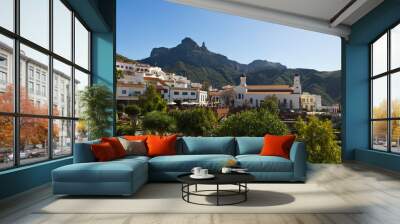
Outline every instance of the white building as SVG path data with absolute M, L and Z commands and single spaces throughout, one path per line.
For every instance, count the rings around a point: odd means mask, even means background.
M 54 68 L 53 77 L 53 87 L 52 94 L 49 93 L 49 69 L 47 64 L 44 64 L 33 58 L 29 57 L 21 49 L 20 60 L 20 94 L 27 94 L 28 101 L 31 101 L 33 108 L 29 108 L 28 114 L 32 112 L 30 111 L 35 108 L 40 108 L 45 109 L 49 107 L 49 99 L 50 95 L 53 95 L 53 115 L 64 117 L 72 117 L 72 86 L 71 76 Z M 11 86 L 14 90 L 13 59 L 13 49 L 6 44 L 0 42 L 0 95 L 9 91 L 8 87 Z M 72 123 L 68 121 L 59 119 L 54 121 L 59 126 L 58 143 L 63 144 L 67 142 L 71 142 L 71 133 Z M 21 112 L 24 112 L 23 104 L 21 104 Z M 75 85 L 79 85 L 79 82 L 75 80 Z M 55 153 L 59 148 L 55 149 Z M 75 100 L 78 101 L 78 96 Z
M 224 86 L 222 90 L 210 92 L 210 103 L 214 105 L 238 107 L 259 107 L 266 98 L 274 96 L 278 99 L 278 102 L 281 109 L 295 110 L 299 110 L 303 109 L 312 111 L 321 109 L 321 96 L 307 93 L 302 93 L 302 89 L 300 79 L 300 75 L 295 74 L 292 86 L 286 85 L 248 85 L 246 76 L 242 75 L 240 78 L 240 84 L 237 86 Z M 302 101 L 306 102 L 304 107 Z
M 173 87 L 169 87 L 164 89 L 163 94 L 164 99 L 168 101 L 169 102 L 185 102 L 192 103 L 197 105 L 206 106 L 208 102 L 208 96 L 207 91 L 204 91 L 198 88 L 183 88 Z
M 129 101 L 137 101 L 139 98 L 146 90 L 147 85 L 154 85 L 166 101 L 171 102 L 179 101 L 180 103 L 186 102 L 195 105 L 207 105 L 208 99 L 207 91 L 201 91 L 202 85 L 199 83 L 193 83 L 185 77 L 171 73 L 164 72 L 161 68 L 139 63 L 123 63 L 117 61 L 116 65 L 117 69 L 123 71 L 123 77 L 118 80 L 117 85 L 117 101 L 125 103 L 129 103 Z

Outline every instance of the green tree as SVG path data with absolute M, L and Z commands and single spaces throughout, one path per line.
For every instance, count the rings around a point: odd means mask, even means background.
M 112 125 L 112 121 L 113 111 L 112 112 L 113 104 L 113 95 L 109 88 L 103 85 L 96 84 L 90 87 L 86 87 L 85 90 L 81 92 L 80 101 L 80 105 L 83 109 L 82 118 L 85 122 L 87 126 L 89 134 L 89 139 L 95 139 L 106 136 L 111 135 L 108 131 Z
M 124 75 L 122 70 L 117 69 L 116 72 L 116 78 L 119 79 L 124 78 Z
M 314 116 L 309 116 L 306 122 L 300 118 L 296 121 L 295 126 L 298 136 L 297 136 L 299 140 L 305 143 L 308 155 L 308 161 L 314 163 L 341 163 L 341 151 L 339 146 L 336 140 L 336 137 L 334 133 L 334 129 L 330 120 L 321 120 Z
M 118 136 L 125 135 L 135 135 L 136 131 L 136 127 L 133 127 L 131 124 L 131 122 L 123 120 L 117 120 L 117 129 L 116 131 Z
M 143 117 L 142 124 L 144 130 L 151 133 L 152 134 L 157 134 L 164 135 L 164 134 L 173 132 L 175 129 L 175 122 L 174 118 L 170 116 L 165 112 L 155 111 L 153 111 L 148 113 Z
M 266 134 L 279 135 L 283 135 L 288 133 L 288 129 L 285 123 L 282 122 L 277 115 L 262 109 L 263 110 L 248 110 L 237 113 L 229 116 L 221 122 L 220 126 L 215 130 L 215 134 L 219 136 L 263 136 Z
M 129 104 L 125 107 L 124 112 L 129 116 L 131 128 L 134 130 L 136 130 L 137 123 L 138 121 L 138 117 L 141 112 L 141 108 L 138 105 L 134 104 Z
M 279 114 L 280 111 L 279 106 L 279 102 L 278 98 L 274 95 L 273 96 L 269 96 L 265 98 L 263 102 L 261 103 L 260 108 L 262 108 L 274 114 Z
M 148 112 L 157 111 L 166 111 L 167 107 L 167 102 L 162 98 L 161 94 L 157 92 L 156 88 L 152 85 L 148 85 L 146 89 L 145 93 L 139 97 L 139 104 L 141 108 L 141 111 L 144 115 Z
M 194 109 L 186 110 L 182 111 L 178 111 L 178 110 L 170 112 L 171 116 L 172 116 L 176 119 L 177 132 L 181 133 L 188 136 L 204 136 L 211 135 L 212 131 L 215 127 L 217 123 L 217 118 L 215 113 L 211 109 L 203 108 L 196 108 Z

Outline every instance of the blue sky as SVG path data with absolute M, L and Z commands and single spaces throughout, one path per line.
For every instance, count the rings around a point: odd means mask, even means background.
M 172 3 L 160 0 L 117 0 L 117 52 L 132 59 L 142 59 L 148 57 L 153 47 L 175 47 L 184 37 L 191 37 L 200 45 L 204 41 L 209 50 L 226 56 L 241 63 L 249 63 L 256 59 L 261 59 L 281 63 L 291 68 L 309 68 L 328 71 L 340 69 L 341 57 L 341 42 L 339 37 L 332 36 L 244 18 Z

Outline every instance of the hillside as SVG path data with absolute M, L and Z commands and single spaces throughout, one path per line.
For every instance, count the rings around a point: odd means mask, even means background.
M 303 91 L 321 95 L 324 106 L 340 102 L 340 97 L 341 71 L 326 72 L 309 69 L 297 68 L 295 69 L 289 68 L 279 63 L 271 62 L 264 60 L 256 60 L 248 64 L 242 64 L 230 59 L 223 55 L 208 50 L 204 43 L 200 46 L 190 38 L 185 38 L 176 47 L 170 48 L 161 47 L 153 49 L 149 57 L 139 61 L 140 62 L 161 67 L 163 70 L 186 76 L 194 82 L 207 82 L 218 88 L 228 84 L 235 85 L 239 83 L 239 76 L 244 73 L 248 76 L 248 84 L 292 84 L 293 76 L 296 72 L 301 75 L 301 79 Z

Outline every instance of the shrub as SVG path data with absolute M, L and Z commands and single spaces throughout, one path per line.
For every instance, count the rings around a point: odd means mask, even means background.
M 173 116 L 176 121 L 177 132 L 181 133 L 188 136 L 206 136 L 211 134 L 213 130 L 217 123 L 217 118 L 215 114 L 212 110 L 205 108 L 197 108 L 193 109 L 181 111 L 178 110 L 170 112 L 171 116 Z
M 286 134 L 288 131 L 286 124 L 281 121 L 277 115 L 262 109 L 260 110 L 249 110 L 228 116 L 225 120 L 222 121 L 219 127 L 215 130 L 215 134 L 219 136 L 264 136 L 265 134 L 282 135 Z
M 309 116 L 306 122 L 300 118 L 296 121 L 295 126 L 296 130 L 298 134 L 298 139 L 305 143 L 308 154 L 308 161 L 314 163 L 341 163 L 341 150 L 339 146 L 336 141 L 336 137 L 334 133 L 334 129 L 330 120 L 321 120 L 314 116 Z
M 134 130 L 136 130 L 137 127 L 138 117 L 141 112 L 141 108 L 138 105 L 134 104 L 128 104 L 125 108 L 124 110 L 127 115 L 129 116 L 131 129 Z
M 279 106 L 279 102 L 278 98 L 274 95 L 273 96 L 267 97 L 264 100 L 260 105 L 261 108 L 266 110 L 274 114 L 279 114 L 280 111 Z
M 139 97 L 139 104 L 141 108 L 141 112 L 144 114 L 148 112 L 157 111 L 166 111 L 167 107 L 167 103 L 166 102 L 162 97 L 161 95 L 156 89 L 153 85 L 149 85 L 144 93 L 144 94 Z
M 175 128 L 175 120 L 165 112 L 155 111 L 153 111 L 148 113 L 143 117 L 142 124 L 143 128 L 146 132 L 150 132 L 152 134 L 158 134 L 163 135 L 170 132 L 173 132 Z
M 131 122 L 124 121 L 122 120 L 118 120 L 116 126 L 117 130 L 116 131 L 118 136 L 127 135 L 135 135 L 136 129 L 136 128 L 131 125 Z

